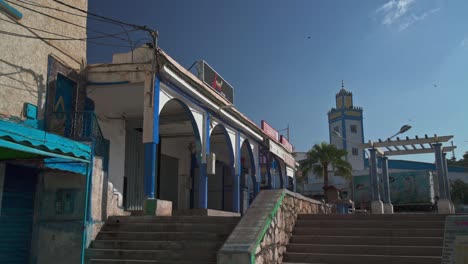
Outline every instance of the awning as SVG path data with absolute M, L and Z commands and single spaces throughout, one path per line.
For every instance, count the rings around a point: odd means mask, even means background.
M 63 158 L 69 160 L 89 163 L 91 156 L 91 147 L 83 143 L 63 137 L 34 128 L 4 120 L 0 120 L 0 160 L 19 159 L 42 157 L 46 157 Z

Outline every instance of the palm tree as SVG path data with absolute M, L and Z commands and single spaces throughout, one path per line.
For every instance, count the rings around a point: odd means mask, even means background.
M 329 173 L 328 169 L 330 165 L 335 175 L 339 175 L 348 178 L 352 177 L 352 166 L 349 162 L 344 159 L 347 154 L 346 150 L 339 149 L 334 145 L 324 142 L 314 145 L 306 154 L 306 159 L 300 161 L 300 169 L 303 175 L 307 175 L 311 171 L 316 175 L 321 178 L 322 176 L 324 179 L 324 184 L 323 188 L 326 189 L 329 185 Z

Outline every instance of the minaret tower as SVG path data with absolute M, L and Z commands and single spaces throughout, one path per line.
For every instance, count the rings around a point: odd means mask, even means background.
M 341 90 L 336 95 L 336 107 L 331 109 L 328 113 L 328 117 L 330 138 L 330 143 L 341 149 L 345 149 L 348 153 L 347 157 L 347 161 L 351 163 L 354 170 L 364 170 L 364 150 L 358 146 L 359 144 L 364 143 L 363 118 L 363 109 L 359 107 L 355 107 L 353 104 L 353 97 L 352 93 L 344 88 L 344 83 L 342 80 Z M 334 130 L 338 133 L 333 133 Z

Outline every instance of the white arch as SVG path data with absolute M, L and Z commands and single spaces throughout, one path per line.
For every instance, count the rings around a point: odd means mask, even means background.
M 190 109 L 191 114 L 195 121 L 198 132 L 200 136 L 200 142 L 203 147 L 205 143 L 205 140 L 203 136 L 204 112 L 201 108 L 196 105 L 188 100 L 184 97 L 173 90 L 163 83 L 160 84 L 159 101 L 159 109 L 158 113 L 160 113 L 164 107 L 169 101 L 173 99 L 177 99 Z

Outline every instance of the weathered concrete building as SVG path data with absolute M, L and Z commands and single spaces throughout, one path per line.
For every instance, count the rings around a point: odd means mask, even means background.
M 291 154 L 293 146 L 263 121 L 261 129 L 235 108 L 232 99 L 232 90 L 222 87 L 226 82 L 204 62 L 197 63 L 198 70 L 204 69 L 205 76 L 202 71 L 196 76 L 181 66 L 160 49 L 155 50 L 148 46 L 143 46 L 131 53 L 115 54 L 111 64 L 90 65 L 85 69 L 88 82 L 87 93 L 89 98 L 93 100 L 103 134 L 110 142 L 109 180 L 125 201 L 124 205 L 127 210 L 136 211 L 148 209 L 148 204 L 154 202 L 158 199 L 172 202 L 173 209 L 180 211 L 191 209 L 230 211 L 236 213 L 244 213 L 252 199 L 261 188 L 293 188 L 295 165 L 295 161 Z M 206 74 L 209 70 L 212 74 L 212 78 L 219 80 L 218 85 L 225 90 L 216 91 L 207 79 Z
M 87 202 L 92 188 L 98 194 L 103 193 L 104 178 L 102 158 L 95 155 L 97 142 L 91 135 L 91 131 L 97 129 L 91 115 L 86 113 L 86 93 L 80 73 L 86 62 L 86 15 L 50 0 L 33 1 L 0 2 L 0 181 L 0 263 L 81 263 L 87 237 L 91 237 L 93 230 L 92 217 L 98 222 L 107 214 L 98 195 L 92 197 L 96 205 L 92 210 Z M 64 2 L 87 11 L 87 0 L 66 0 Z M 95 182 L 91 188 L 91 177 Z

